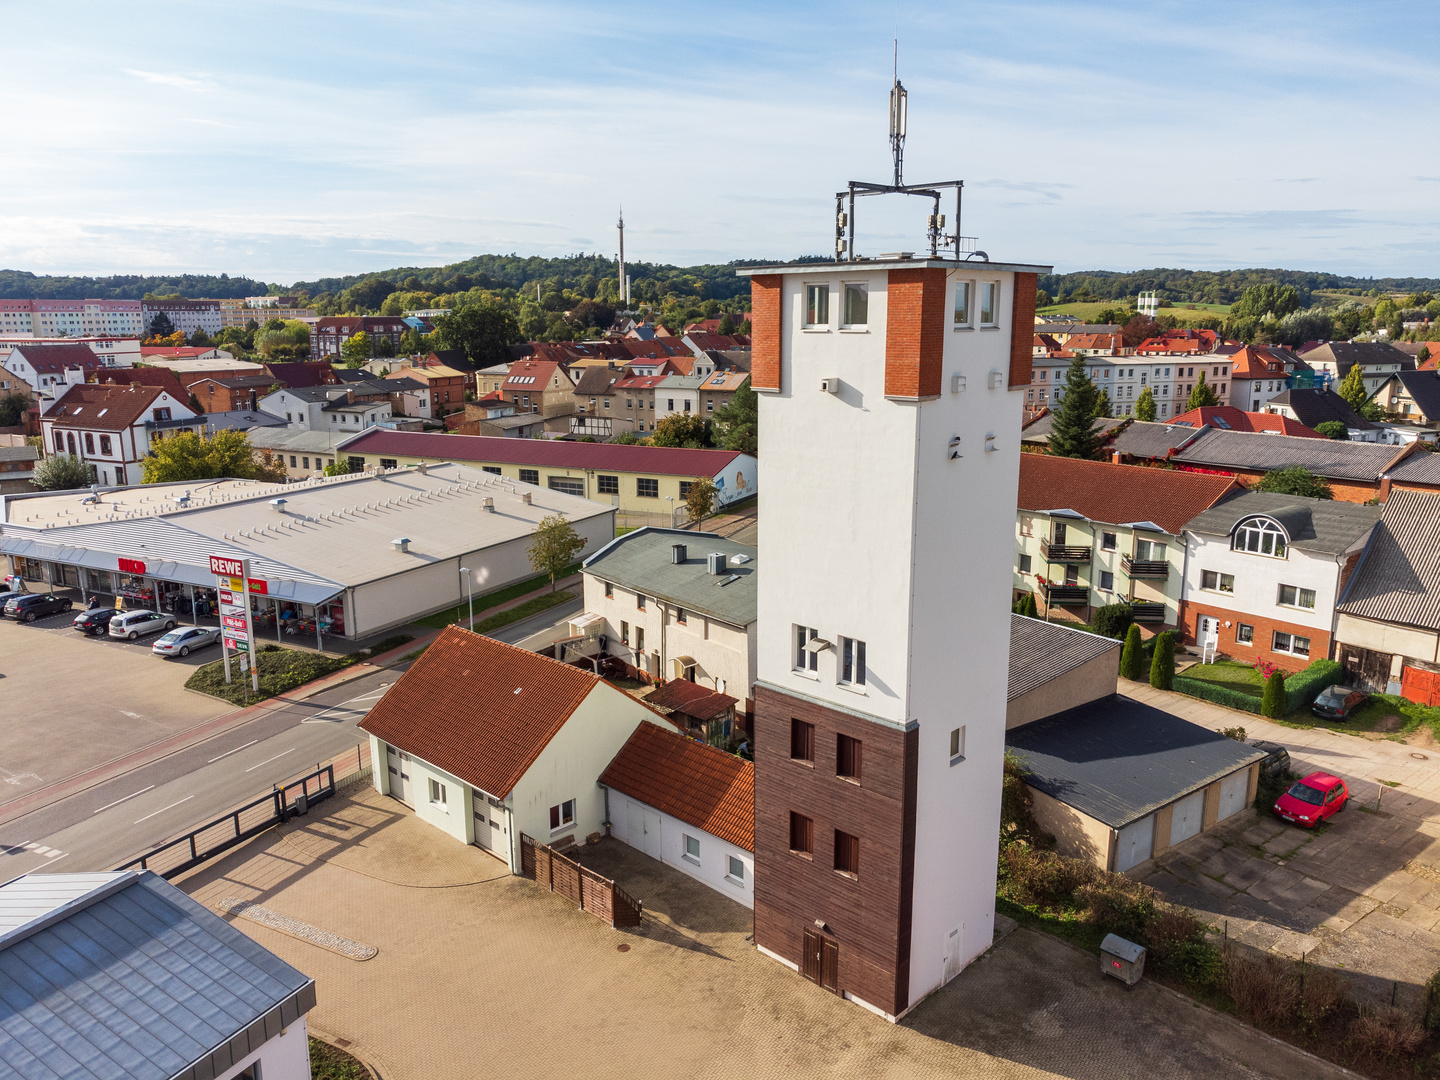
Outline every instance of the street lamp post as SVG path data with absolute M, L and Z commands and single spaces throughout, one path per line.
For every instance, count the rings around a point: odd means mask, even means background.
M 467 624 L 467 628 L 473 631 L 473 594 L 471 588 L 471 570 L 467 567 L 461 567 L 460 570 L 465 576 L 466 581 L 467 597 L 469 609 L 469 620 Z
M 674 511 L 674 496 L 667 496 L 665 497 L 670 504 L 670 510 L 671 522 L 670 526 L 673 530 L 675 526 Z

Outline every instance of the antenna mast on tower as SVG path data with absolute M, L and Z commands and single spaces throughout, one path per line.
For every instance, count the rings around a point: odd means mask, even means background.
M 618 278 L 619 296 L 623 303 L 628 307 L 629 301 L 629 293 L 626 279 L 623 234 L 624 230 L 623 213 L 623 204 L 620 208 L 618 224 L 619 240 Z

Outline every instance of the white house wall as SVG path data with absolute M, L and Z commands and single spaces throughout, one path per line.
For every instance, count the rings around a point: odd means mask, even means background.
M 1437 659 L 1437 633 L 1360 618 L 1342 612 L 1337 619 L 1336 638 L 1342 650 L 1347 645 L 1383 653 L 1398 654 L 1409 658 L 1434 663 Z
M 234 1080 L 258 1062 L 259 1066 L 255 1074 L 266 1080 L 311 1080 L 307 1017 L 302 1016 L 279 1035 L 265 1042 L 258 1052 L 251 1054 L 218 1076 L 215 1080 Z
M 1188 554 L 1185 571 L 1185 597 L 1187 602 L 1222 608 L 1241 614 L 1308 627 L 1325 634 L 1331 631 L 1339 578 L 1339 565 L 1335 556 L 1313 555 L 1288 544 L 1285 559 L 1231 550 L 1230 536 L 1219 537 L 1186 532 Z M 1278 605 L 1277 600 L 1280 583 L 1315 590 L 1316 602 L 1314 610 Z M 1234 576 L 1234 593 L 1200 589 L 1201 573 L 1207 570 Z M 1233 630 L 1230 637 L 1221 639 L 1233 641 Z
M 613 836 L 640 851 L 644 850 L 643 837 L 631 836 L 632 807 L 658 815 L 661 824 L 660 837 L 661 862 L 682 872 L 730 899 L 752 909 L 754 905 L 753 890 L 754 868 L 752 853 L 614 789 L 608 792 Z M 743 880 L 733 878 L 727 873 L 731 856 L 740 859 L 744 866 Z M 685 847 L 685 836 L 696 838 L 700 846 L 698 861 L 688 856 Z

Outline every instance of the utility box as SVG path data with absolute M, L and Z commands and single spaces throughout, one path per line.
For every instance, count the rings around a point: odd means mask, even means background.
M 1143 974 L 1146 951 L 1144 947 L 1110 933 L 1102 942 L 1100 955 L 1102 972 L 1123 982 L 1128 986 L 1132 986 L 1140 980 Z

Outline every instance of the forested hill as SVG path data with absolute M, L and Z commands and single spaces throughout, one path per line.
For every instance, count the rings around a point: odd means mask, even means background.
M 0 298 L 98 298 L 142 299 L 147 293 L 217 298 L 303 292 L 311 296 L 336 295 L 366 280 L 382 280 L 401 290 L 458 293 L 474 288 L 554 291 L 607 292 L 617 272 L 613 258 L 583 253 L 562 257 L 480 255 L 443 267 L 405 267 L 280 285 L 228 275 L 120 275 L 105 277 L 48 276 L 0 269 Z M 1306 271 L 1261 268 L 1218 271 L 1156 269 L 1128 272 L 1098 270 L 1045 276 L 1039 286 L 1052 297 L 1074 300 L 1121 300 L 1152 289 L 1171 302 L 1227 304 L 1236 300 L 1249 286 L 1268 283 L 1295 286 L 1305 304 L 1317 289 L 1356 294 L 1440 292 L 1440 279 L 1412 277 L 1362 278 Z M 686 267 L 642 262 L 627 264 L 637 300 L 679 294 L 723 301 L 748 294 L 748 281 L 733 274 L 737 265 L 771 261 L 755 259 Z

